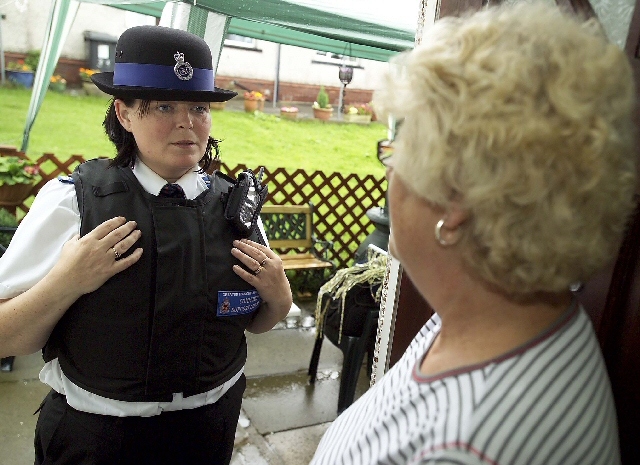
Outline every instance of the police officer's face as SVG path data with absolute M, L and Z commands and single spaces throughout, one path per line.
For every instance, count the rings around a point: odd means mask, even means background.
M 151 101 L 147 112 L 143 114 L 139 111 L 140 101 L 137 99 L 133 107 L 127 107 L 121 100 L 116 100 L 115 105 L 119 120 L 125 129 L 133 134 L 139 150 L 137 156 L 148 166 L 167 181 L 174 182 L 196 165 L 203 156 L 206 148 L 211 127 L 210 106 L 208 102 Z

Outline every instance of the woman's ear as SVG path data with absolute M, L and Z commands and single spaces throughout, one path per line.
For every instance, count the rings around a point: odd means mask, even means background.
M 469 215 L 467 211 L 463 209 L 458 201 L 453 201 L 448 204 L 443 217 L 435 224 L 435 239 L 443 246 L 448 247 L 457 244 L 462 235 L 461 227 L 467 219 Z
M 123 101 L 119 99 L 114 99 L 114 108 L 118 119 L 120 123 L 126 131 L 131 132 L 131 125 L 132 127 L 131 119 L 133 110 L 125 105 Z
M 468 219 L 469 215 L 468 211 L 462 208 L 461 204 L 457 201 L 451 201 L 447 207 L 445 216 L 444 217 L 444 222 L 443 226 L 450 230 L 454 230 L 458 228 Z

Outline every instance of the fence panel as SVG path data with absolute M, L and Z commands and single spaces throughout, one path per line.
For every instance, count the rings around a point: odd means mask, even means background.
M 272 168 L 265 167 L 263 181 L 269 185 L 268 203 L 279 204 L 303 204 L 309 202 L 314 204 L 314 225 L 318 239 L 334 241 L 334 247 L 329 257 L 339 268 L 351 266 L 354 254 L 358 246 L 375 227 L 366 216 L 367 209 L 384 204 L 387 180 L 370 175 L 362 177 L 355 174 L 327 173 L 320 171 L 309 173 L 301 169 L 297 169 L 291 172 L 283 168 Z M 76 166 L 86 160 L 82 155 L 73 155 L 63 163 L 53 153 L 44 153 L 36 162 L 40 165 L 42 180 L 33 187 L 32 196 L 34 196 L 46 182 L 61 175 L 69 175 Z M 221 171 L 235 178 L 242 170 L 247 169 L 246 165 L 230 166 L 222 162 Z M 4 156 L 13 155 L 27 158 L 25 154 L 12 147 L 0 146 L 0 155 Z M 29 208 L 26 201 L 15 208 L 26 214 Z M 257 172 L 259 167 L 252 167 L 253 172 Z

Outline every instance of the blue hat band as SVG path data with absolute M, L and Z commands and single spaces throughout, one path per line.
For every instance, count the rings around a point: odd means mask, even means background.
M 129 63 L 115 63 L 114 69 L 113 84 L 120 86 L 145 87 L 176 90 L 191 91 L 215 91 L 213 70 L 205 69 L 193 68 L 193 76 L 187 80 L 183 80 L 179 79 L 173 67 L 164 65 Z

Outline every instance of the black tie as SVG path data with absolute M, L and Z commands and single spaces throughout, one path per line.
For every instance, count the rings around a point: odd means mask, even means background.
M 159 193 L 159 197 L 181 198 L 185 199 L 186 196 L 182 187 L 178 184 L 166 183 L 162 188 Z

